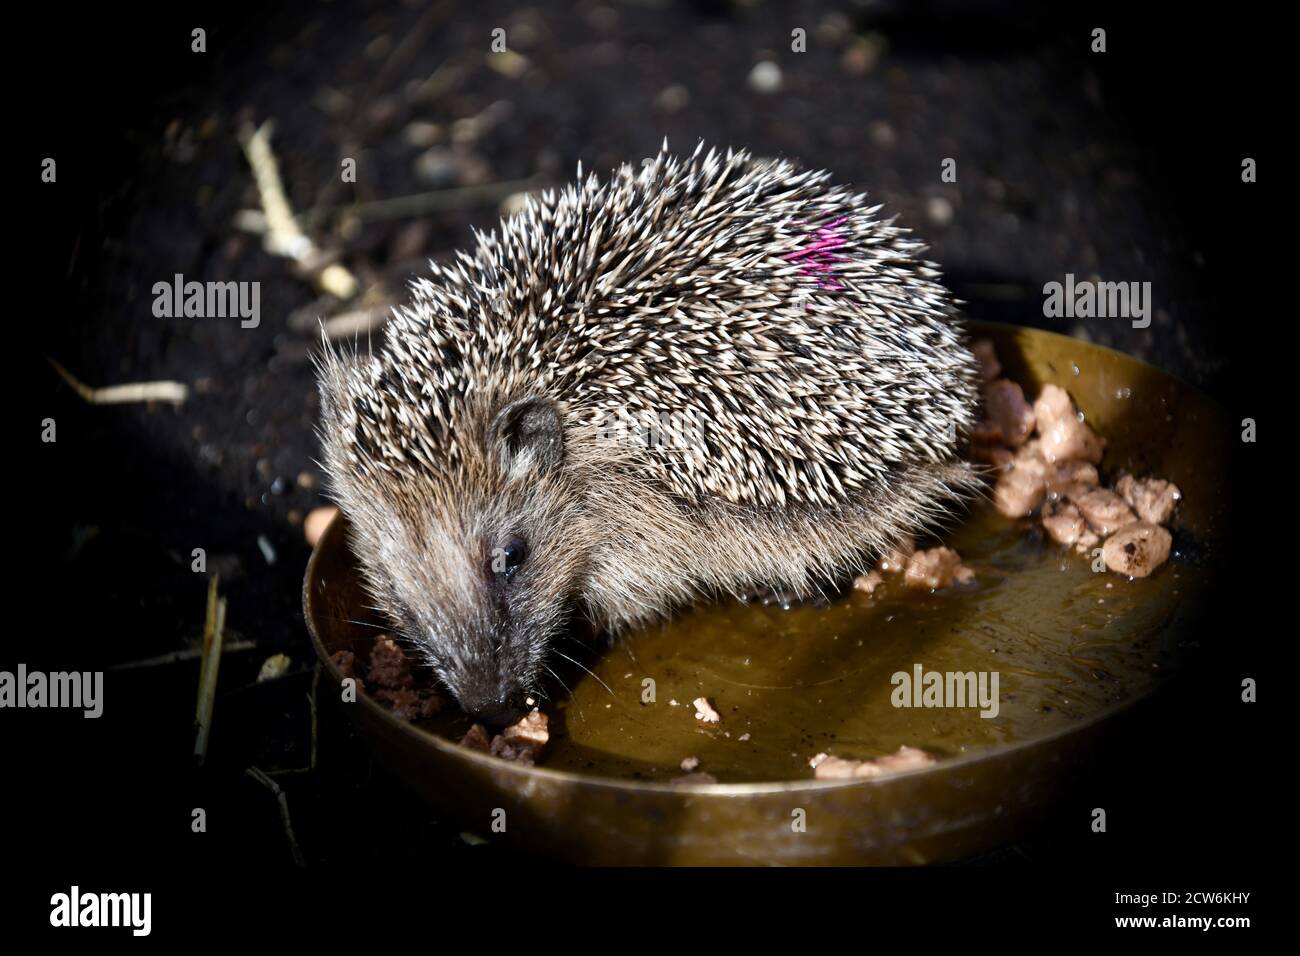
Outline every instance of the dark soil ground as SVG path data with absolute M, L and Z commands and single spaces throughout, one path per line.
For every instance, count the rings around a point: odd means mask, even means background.
M 1037 325 L 1124 349 L 1204 388 L 1240 418 L 1261 417 L 1274 318 L 1267 283 L 1283 271 L 1260 236 L 1283 174 L 1261 159 L 1261 184 L 1241 183 L 1241 158 L 1268 153 L 1268 79 L 1253 54 L 1262 25 L 1206 26 L 1179 11 L 1138 21 L 1124 4 L 1065 9 L 1014 2 L 728 3 L 611 0 L 563 5 L 341 2 L 222 7 L 123 19 L 121 12 L 80 14 L 74 39 L 42 48 L 62 82 L 21 90 L 29 135 L 12 182 L 32 181 L 37 156 L 58 158 L 58 184 L 29 187 L 33 233 L 9 251 L 30 299 L 13 318 L 28 339 L 17 433 L 14 507 L 33 527 L 15 546 L 16 601 L 39 612 L 7 642 L 31 667 L 97 669 L 193 646 L 201 631 L 206 577 L 190 571 L 191 549 L 204 548 L 228 598 L 231 636 L 257 645 L 224 661 L 209 765 L 190 767 L 196 663 L 111 673 L 112 714 L 96 722 L 27 713 L 2 718 L 18 730 L 24 804 L 39 808 L 43 838 L 99 873 L 102 860 L 132 860 L 141 868 L 233 865 L 254 870 L 292 865 L 272 796 L 241 771 L 303 767 L 309 759 L 308 695 L 314 663 L 300 611 L 304 515 L 322 502 L 313 428 L 317 407 L 309 358 L 316 321 L 356 307 L 324 297 L 234 222 L 259 201 L 236 135 L 242 121 L 275 121 L 273 143 L 294 209 L 326 210 L 313 229 L 378 302 L 395 297 L 425 258 L 445 255 L 495 223 L 509 193 L 570 178 L 578 162 L 599 172 L 653 153 L 663 138 L 682 150 L 704 141 L 794 157 L 869 190 L 923 237 L 972 316 Z M 1258 738 L 1259 719 L 1217 703 L 1262 662 L 1238 627 L 1235 644 L 1215 643 L 1204 676 L 1149 729 L 1162 752 L 1150 789 L 1125 785 L 1154 755 L 1132 750 L 1073 805 L 1052 809 L 1043 831 L 980 862 L 1112 862 L 1180 852 L 1193 811 L 1180 804 L 1190 756 Z M 505 850 L 465 844 L 374 765 L 334 710 L 323 709 L 318 770 L 281 776 L 308 863 L 453 865 L 507 862 Z M 1152 283 L 1157 311 L 1148 330 L 1120 320 L 1045 320 L 1041 286 L 1066 274 Z M 261 282 L 261 326 L 244 330 L 235 319 L 155 319 L 151 288 L 180 272 L 186 279 Z M 194 389 L 185 405 L 86 406 L 42 363 L 50 355 L 91 385 L 174 379 Z M 1252 827 L 1226 783 L 1204 795 L 1224 813 L 1196 837 L 1212 860 L 1232 859 Z M 1125 811 L 1126 849 L 1098 851 L 1085 834 L 1067 839 L 1062 821 L 1105 798 Z M 416 216 L 358 220 L 355 205 L 466 186 L 483 189 Z M 485 56 L 497 26 L 523 61 L 516 76 Z M 1234 441 L 1239 488 L 1255 488 L 1264 468 Z M 780 90 L 757 92 L 748 77 L 764 59 L 780 66 Z M 293 659 L 288 676 L 254 684 L 261 661 L 277 652 Z M 28 36 L 67 35 L 53 13 L 35 13 Z M 57 420 L 58 444 L 31 446 L 38 421 Z M 191 839 L 190 809 L 208 808 L 208 839 Z M 1108 52 L 1088 52 L 1092 27 L 1108 27 Z M 207 54 L 189 52 L 192 27 L 207 27 Z M 357 183 L 339 183 L 341 158 L 357 159 Z M 957 159 L 958 183 L 940 182 L 943 158 Z M 790 52 L 794 27 L 807 30 L 807 53 Z M 1241 620 L 1234 602 L 1207 630 Z M 1246 581 L 1224 584 L 1235 602 Z

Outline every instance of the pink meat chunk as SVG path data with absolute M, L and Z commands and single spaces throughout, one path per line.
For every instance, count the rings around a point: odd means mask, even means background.
M 389 636 L 379 636 L 372 646 L 367 677 L 368 681 L 386 690 L 411 689 L 415 684 L 406 656 L 399 646 Z
M 442 707 L 441 698 L 433 691 L 428 689 L 379 687 L 374 692 L 373 697 L 402 719 L 409 720 L 429 719 L 439 713 Z
M 870 594 L 874 592 L 883 582 L 883 577 L 879 571 L 871 570 L 867 574 L 856 577 L 853 585 L 855 589 Z
M 720 722 L 720 715 L 711 704 L 706 697 L 699 697 L 692 701 L 696 711 L 695 717 L 703 722 L 716 724 Z
M 1049 537 L 1058 543 L 1074 546 L 1089 530 L 1087 524 L 1075 505 L 1065 502 L 1059 502 L 1045 506 L 1042 517 L 1042 523 Z
M 1149 523 L 1162 525 L 1168 522 L 1181 498 L 1181 492 L 1177 485 L 1163 479 L 1151 478 L 1138 480 L 1125 473 L 1116 484 L 1115 490 L 1133 509 L 1142 520 Z
M 933 590 L 948 587 L 955 583 L 966 583 L 974 578 L 974 572 L 962 564 L 961 559 L 957 552 L 945 547 L 939 547 L 916 552 L 909 560 L 905 573 L 905 584 L 914 587 L 925 587 Z
M 973 342 L 970 349 L 980 364 L 982 376 L 985 382 L 991 382 L 999 378 L 1003 369 L 995 351 L 993 343 L 987 339 L 981 339 Z
M 469 749 L 485 752 L 506 760 L 532 766 L 549 740 L 549 717 L 535 708 L 516 723 L 505 728 L 501 733 L 490 738 L 487 729 L 481 724 L 474 724 L 461 740 L 460 745 Z
M 1045 497 L 1045 483 L 1041 477 L 1023 469 L 1014 466 L 1000 477 L 994 487 L 994 505 L 1000 513 L 1009 518 L 1023 517 L 1029 514 L 1042 503 Z
M 1102 548 L 1103 559 L 1110 570 L 1132 577 L 1146 577 L 1167 560 L 1170 554 L 1172 539 L 1170 533 L 1158 525 L 1143 521 L 1130 524 L 1108 538 Z
M 1098 464 L 1102 457 L 1104 442 L 1089 426 L 1079 420 L 1069 395 L 1058 386 L 1050 384 L 1044 387 L 1034 406 L 1034 410 L 1044 458 L 1051 463 L 1080 460 Z
M 459 742 L 460 746 L 486 753 L 490 752 L 491 744 L 490 735 L 484 725 L 475 723 Z
M 1004 516 L 1014 518 L 1027 516 L 1042 504 L 1046 495 L 1046 480 L 1052 469 L 1041 456 L 1041 443 L 1036 440 L 1027 443 L 1016 452 L 1009 469 L 1002 473 L 995 484 L 993 495 L 995 507 Z
M 814 770 L 815 779 L 822 780 L 853 779 L 868 779 L 930 766 L 936 762 L 934 757 L 922 750 L 902 745 L 895 753 L 871 760 L 864 761 L 840 758 L 820 753 L 808 761 Z
M 971 457 L 975 462 L 993 466 L 1000 470 L 1004 470 L 1012 466 L 1014 455 L 1012 451 L 1001 444 L 977 441 L 973 441 L 971 447 Z
M 1082 554 L 1089 553 L 1101 540 L 1100 536 L 1090 527 L 1076 506 L 1068 501 L 1062 500 L 1045 504 L 1042 516 L 1042 524 L 1050 538 L 1062 544 L 1074 546 L 1075 551 Z
M 549 721 L 548 716 L 535 709 L 519 721 L 505 729 L 491 741 L 490 752 L 494 755 L 504 759 L 529 765 L 533 765 L 541 751 L 549 741 Z
M 890 552 L 881 557 L 877 565 L 877 570 L 884 573 L 901 573 L 905 571 L 908 562 L 915 551 L 915 539 L 909 535 L 903 537 Z
M 1138 520 L 1136 516 L 1125 501 L 1113 492 L 1102 488 L 1092 488 L 1080 494 L 1072 496 L 1071 500 L 1092 529 L 1101 536 L 1105 537 Z
M 514 724 L 505 728 L 500 736 L 513 741 L 529 744 L 537 748 L 545 746 L 549 741 L 549 717 L 535 708 Z
M 1077 461 L 1059 463 L 1047 477 L 1046 489 L 1048 498 L 1053 500 L 1066 498 L 1085 493 L 1088 489 L 1099 485 L 1099 473 L 1092 463 Z
M 989 386 L 985 395 L 985 419 L 975 427 L 972 437 L 976 443 L 1001 443 L 1013 448 L 1023 445 L 1034 431 L 1035 423 L 1034 409 L 1025 399 L 1020 385 L 1007 379 L 999 379 Z

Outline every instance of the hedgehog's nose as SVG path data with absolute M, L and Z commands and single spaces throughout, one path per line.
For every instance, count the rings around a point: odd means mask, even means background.
M 481 706 L 475 708 L 470 712 L 473 719 L 494 728 L 502 728 L 515 723 L 529 712 L 530 708 L 526 692 L 519 690 L 500 700 L 488 702 Z

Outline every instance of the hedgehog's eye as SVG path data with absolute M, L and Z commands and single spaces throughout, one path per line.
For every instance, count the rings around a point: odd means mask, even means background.
M 511 578 L 527 557 L 527 544 L 523 538 L 518 536 L 512 536 L 505 541 L 503 546 L 494 549 L 491 565 L 493 572 L 507 580 Z

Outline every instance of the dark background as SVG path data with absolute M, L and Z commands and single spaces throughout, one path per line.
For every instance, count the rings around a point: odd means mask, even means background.
M 323 501 L 313 478 L 315 397 L 309 358 L 315 316 L 342 312 L 231 224 L 236 211 L 258 204 L 235 134 L 241 119 L 275 119 L 274 148 L 295 210 L 523 179 L 547 185 L 654 153 L 663 137 L 686 152 L 699 140 L 795 157 L 866 189 L 923 237 L 972 316 L 1037 325 L 1125 349 L 1201 387 L 1240 419 L 1261 421 L 1260 445 L 1233 441 L 1234 538 L 1217 607 L 1197 636 L 1199 666 L 1114 742 L 1104 770 L 1082 767 L 1071 797 L 1020 843 L 970 863 L 999 865 L 998 881 L 933 876 L 956 894 L 1043 893 L 1043 904 L 1104 920 L 1115 889 L 1261 889 L 1259 870 L 1277 796 L 1265 760 L 1280 631 L 1269 596 L 1284 579 L 1258 575 L 1273 523 L 1262 449 L 1279 433 L 1272 390 L 1289 356 L 1290 269 L 1269 226 L 1281 218 L 1282 161 L 1273 148 L 1284 112 L 1276 27 L 1236 8 L 1205 20 L 1174 4 L 1138 15 L 1129 4 L 608 2 L 600 5 L 369 3 L 202 5 L 178 11 L 26 9 L 11 40 L 41 68 L 10 83 L 12 184 L 21 201 L 10 252 L 19 373 L 11 382 L 12 619 L 0 665 L 93 670 L 190 646 L 201 632 L 206 579 L 189 571 L 189 550 L 203 546 L 229 597 L 228 629 L 258 646 L 224 661 L 209 766 L 190 766 L 197 663 L 109 673 L 107 715 L 96 722 L 53 711 L 2 714 L 8 830 L 33 873 L 35 923 L 45 923 L 49 893 L 73 883 L 153 888 L 156 919 L 172 873 L 197 881 L 258 880 L 292 866 L 271 795 L 241 774 L 248 764 L 289 769 L 307 762 L 311 652 L 301 615 L 302 516 Z M 477 885 L 525 862 L 496 847 L 463 845 L 454 826 L 436 823 L 352 741 L 339 715 L 322 712 L 320 769 L 283 778 L 307 860 L 331 874 L 418 873 L 454 888 L 463 869 Z M 367 286 L 396 295 L 423 260 L 463 246 L 501 215 L 496 195 L 465 208 L 318 232 Z M 1065 275 L 1152 283 L 1157 312 L 1147 331 L 1113 320 L 1044 320 L 1041 286 Z M 189 280 L 260 280 L 262 326 L 244 331 L 235 320 L 156 320 L 150 287 L 180 271 Z M 185 406 L 88 407 L 55 377 L 44 355 L 93 385 L 171 378 L 197 387 Z M 514 79 L 484 64 L 491 29 L 501 26 L 530 67 Z M 746 79 L 761 58 L 782 66 L 782 90 L 758 94 Z M 253 686 L 260 661 L 278 651 L 294 659 L 290 677 Z M 1091 806 L 1110 807 L 1111 832 L 1099 840 L 1076 821 Z M 1244 675 L 1261 679 L 1264 703 L 1243 708 L 1236 689 Z M 338 185 L 340 157 L 358 158 L 359 183 Z M 190 834 L 191 807 L 208 808 L 209 834 Z M 39 159 L 58 159 L 58 184 L 39 183 Z M 1240 182 L 1244 156 L 1259 159 L 1261 183 Z M 57 419 L 58 444 L 39 443 L 39 421 Z M 1092 27 L 1108 29 L 1108 52 L 1088 52 Z M 192 27 L 208 29 L 207 54 L 189 52 Z M 790 53 L 790 29 L 808 30 L 808 53 Z M 940 183 L 939 163 L 957 159 L 958 184 Z M 1042 870 L 1069 889 L 1047 898 Z M 276 549 L 272 566 L 256 547 L 261 534 Z M 171 913 L 189 898 L 172 887 Z

